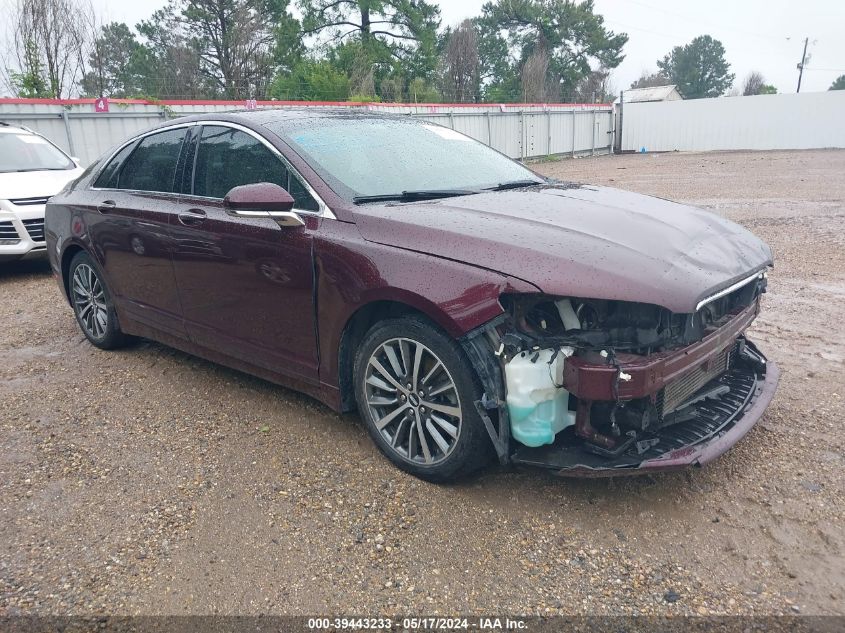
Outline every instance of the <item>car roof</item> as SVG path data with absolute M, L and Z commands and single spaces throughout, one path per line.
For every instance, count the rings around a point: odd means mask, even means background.
M 27 128 L 21 126 L 17 126 L 4 122 L 0 121 L 0 133 L 14 133 L 18 134 L 22 133 L 27 134 L 35 134 Z
M 339 107 L 323 106 L 281 107 L 275 108 L 264 108 L 252 111 L 238 110 L 223 112 L 214 112 L 172 119 L 166 125 L 171 125 L 177 122 L 186 122 L 210 120 L 219 120 L 242 123 L 246 125 L 257 126 L 262 126 L 269 123 L 292 123 L 312 119 L 359 119 L 364 118 L 390 120 L 409 120 L 410 117 L 381 112 L 375 112 L 362 107 Z

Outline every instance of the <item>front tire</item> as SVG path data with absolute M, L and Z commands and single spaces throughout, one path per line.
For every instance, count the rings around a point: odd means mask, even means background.
M 90 256 L 84 252 L 79 252 L 73 257 L 69 269 L 69 294 L 76 319 L 83 333 L 90 342 L 97 347 L 106 350 L 116 349 L 127 344 L 129 338 L 120 330 L 111 295 L 99 268 Z
M 481 389 L 472 367 L 457 343 L 422 318 L 405 317 L 378 322 L 366 335 L 356 354 L 354 370 L 354 382 L 359 411 L 371 436 L 381 451 L 398 467 L 420 478 L 437 482 L 452 481 L 467 476 L 488 462 L 492 454 L 490 442 L 474 403 L 481 398 Z

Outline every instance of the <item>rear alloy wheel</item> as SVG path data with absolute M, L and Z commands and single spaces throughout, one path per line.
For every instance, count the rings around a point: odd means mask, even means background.
M 72 259 L 69 271 L 69 292 L 72 305 L 77 321 L 87 339 L 96 346 L 103 349 L 114 349 L 127 343 L 127 337 L 120 331 L 110 294 L 96 265 L 87 253 L 80 252 Z
M 476 469 L 490 456 L 490 446 L 474 403 L 481 395 L 470 366 L 457 344 L 432 326 L 416 317 L 387 321 L 376 325 L 367 336 L 358 353 L 355 377 L 359 409 L 370 433 L 383 453 L 401 468 L 420 477 L 435 481 L 455 479 Z

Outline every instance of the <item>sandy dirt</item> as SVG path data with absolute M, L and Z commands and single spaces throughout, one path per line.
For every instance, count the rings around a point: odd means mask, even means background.
M 0 614 L 259 614 L 469 614 L 473 613 L 566 614 L 845 614 L 845 329 L 845 151 L 635 155 L 546 162 L 534 167 L 558 178 L 609 185 L 700 205 L 749 227 L 773 246 L 776 259 L 762 313 L 750 334 L 783 371 L 781 386 L 767 415 L 733 451 L 706 469 L 644 478 L 592 481 L 558 479 L 539 471 L 490 469 L 465 484 L 439 487 L 416 480 L 389 466 L 372 445 L 356 416 L 339 416 L 307 397 L 147 341 L 118 352 L 101 352 L 85 342 L 45 263 L 2 265 L 0 277 Z

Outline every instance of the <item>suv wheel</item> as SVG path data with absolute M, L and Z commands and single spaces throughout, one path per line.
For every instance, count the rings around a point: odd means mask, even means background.
M 457 343 L 421 318 L 407 317 L 377 323 L 367 334 L 356 355 L 354 379 L 359 410 L 369 432 L 381 451 L 395 464 L 407 472 L 427 480 L 443 482 L 466 476 L 486 463 L 491 455 L 491 444 L 474 404 L 481 396 L 481 390 L 471 366 Z

